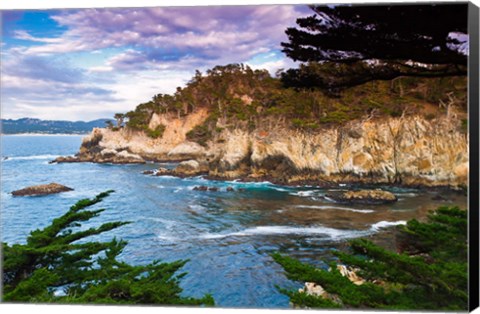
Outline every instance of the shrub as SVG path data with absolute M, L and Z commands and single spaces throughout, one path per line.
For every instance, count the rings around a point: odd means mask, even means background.
M 156 128 L 152 130 L 147 128 L 147 130 L 145 131 L 147 135 L 148 136 L 154 139 L 161 138 L 166 128 L 166 126 L 162 124 L 159 124 Z
M 186 134 L 186 138 L 191 141 L 196 142 L 202 146 L 206 146 L 208 141 L 213 137 L 212 130 L 216 130 L 218 133 L 221 128 L 217 128 L 216 126 L 219 114 L 218 111 L 213 111 L 208 117 L 202 124 L 196 126 Z
M 297 118 L 293 118 L 295 119 L 292 119 L 292 125 L 297 128 L 301 128 L 307 130 L 314 130 L 319 128 L 319 124 L 315 122 L 310 120 L 306 120 Z
M 462 119 L 461 122 L 461 131 L 464 133 L 468 133 L 468 119 Z
M 136 130 L 141 131 L 145 131 L 148 126 L 149 121 L 150 119 L 150 115 L 148 112 L 137 110 L 133 111 L 128 112 L 125 116 L 128 118 L 128 122 L 126 124 L 127 127 Z
M 312 307 L 331 308 L 335 307 L 354 308 L 364 308 L 424 310 L 445 310 L 466 311 L 468 303 L 467 224 L 467 212 L 456 207 L 442 207 L 428 215 L 428 222 L 423 223 L 413 219 L 400 229 L 402 253 L 393 252 L 382 248 L 365 239 L 358 239 L 350 242 L 350 253 L 342 252 L 334 252 L 339 262 L 359 270 L 355 272 L 367 282 L 360 285 L 355 285 L 338 271 L 335 262 L 329 264 L 331 270 L 319 269 L 291 258 L 277 254 L 273 255 L 274 260 L 282 266 L 290 279 L 319 284 L 333 297 L 326 298 L 295 291 L 279 290 L 290 297 L 292 302 L 301 307 Z
M 425 119 L 428 120 L 432 120 L 437 116 L 433 113 L 429 113 L 425 115 Z
M 214 305 L 213 298 L 209 295 L 197 299 L 180 296 L 182 290 L 179 286 L 179 280 L 183 275 L 174 274 L 187 262 L 182 260 L 169 263 L 155 261 L 150 264 L 134 266 L 118 261 L 117 257 L 128 243 L 114 239 L 109 242 L 85 241 L 89 236 L 97 235 L 122 226 L 129 222 L 112 222 L 106 223 L 97 228 L 78 229 L 82 222 L 98 216 L 104 209 L 86 210 L 86 208 L 99 202 L 113 191 L 108 191 L 98 195 L 94 198 L 80 200 L 63 215 L 53 220 L 51 224 L 45 228 L 32 231 L 27 238 L 26 244 L 9 245 L 3 242 L 3 300 L 18 302 L 47 302 L 70 303 L 137 304 Z M 56 296 L 53 292 L 58 289 L 63 289 L 66 295 Z

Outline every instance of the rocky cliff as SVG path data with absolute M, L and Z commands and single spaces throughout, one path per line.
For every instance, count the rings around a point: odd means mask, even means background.
M 167 115 L 153 115 L 150 124 L 151 129 L 160 124 L 166 125 L 162 138 L 152 139 L 140 132 L 123 129 L 116 131 L 98 128 L 85 138 L 79 153 L 74 159 L 78 161 L 111 162 L 106 156 L 114 156 L 119 160 L 118 154 L 133 155 L 133 163 L 138 157 L 147 160 L 195 160 L 208 165 L 208 176 L 224 179 L 241 178 L 255 180 L 272 180 L 279 183 L 292 184 L 305 182 L 330 183 L 356 182 L 365 183 L 391 183 L 407 185 L 443 186 L 459 187 L 468 185 L 468 137 L 457 114 L 444 114 L 428 119 L 421 115 L 353 120 L 341 126 L 326 126 L 313 131 L 304 131 L 280 126 L 251 129 L 240 127 L 223 128 L 212 136 L 205 146 L 186 140 L 186 134 L 207 119 L 208 113 L 203 108 L 181 118 Z M 128 163 L 129 157 L 122 160 Z

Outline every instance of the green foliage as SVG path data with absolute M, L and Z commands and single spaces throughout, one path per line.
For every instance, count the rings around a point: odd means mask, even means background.
M 123 126 L 123 122 L 125 118 L 125 115 L 122 113 L 116 113 L 114 116 L 115 121 L 116 119 L 117 125 L 116 127 L 119 128 Z
M 319 269 L 286 256 L 273 254 L 274 260 L 283 266 L 289 279 L 305 282 L 313 282 L 322 286 L 331 297 L 321 297 L 293 291 L 282 290 L 297 306 L 328 308 L 340 307 L 351 308 L 363 308 L 425 310 L 466 310 L 468 301 L 467 226 L 467 212 L 456 207 L 442 207 L 428 215 L 428 223 L 411 220 L 399 230 L 403 244 L 402 253 L 391 252 L 365 239 L 357 239 L 350 242 L 350 253 L 342 252 L 334 252 L 341 263 L 353 268 L 366 282 L 360 285 L 356 285 L 338 271 L 335 263 L 330 263 L 330 270 Z
M 134 110 L 136 111 L 131 111 L 126 113 L 126 118 L 128 119 L 127 123 L 127 127 L 134 130 L 143 131 L 148 127 L 148 124 L 150 120 L 150 115 L 148 112 L 139 110 Z
M 464 4 L 445 5 L 435 6 L 427 4 L 415 6 L 406 5 L 384 6 L 356 6 L 342 5 L 336 6 L 314 5 L 310 6 L 315 15 L 297 18 L 297 28 L 291 26 L 285 30 L 289 41 L 281 43 L 284 53 L 295 61 L 314 62 L 320 65 L 326 71 L 320 71 L 311 76 L 296 69 L 289 69 L 288 80 L 306 86 L 317 86 L 328 89 L 350 87 L 376 80 L 389 80 L 404 76 L 428 77 L 467 76 L 467 55 L 458 48 L 449 44 L 450 40 L 446 34 L 455 31 L 467 34 L 467 24 L 465 18 L 469 7 Z M 437 28 L 430 27 L 437 21 L 443 21 Z M 404 16 L 409 16 L 413 22 L 407 22 Z M 439 50 L 430 47 L 446 47 Z
M 209 126 L 206 124 L 200 124 L 202 125 L 198 125 L 186 134 L 186 138 L 191 141 L 197 142 L 199 144 L 203 146 L 207 146 L 207 142 L 212 136 L 212 132 L 209 130 Z
M 210 114 L 206 120 L 202 124 L 198 125 L 186 134 L 186 138 L 191 141 L 197 142 L 199 144 L 203 146 L 207 146 L 207 141 L 213 137 L 213 132 L 217 132 L 217 133 L 221 132 L 222 128 L 217 128 L 216 125 L 218 118 L 218 114 L 216 110 Z
M 468 119 L 462 119 L 461 124 L 461 129 L 463 133 L 468 133 Z
M 320 127 L 318 123 L 314 121 L 299 119 L 300 118 L 296 118 L 292 119 L 292 125 L 297 128 L 307 129 L 314 130 L 319 128 Z
M 105 209 L 87 210 L 85 209 L 99 202 L 113 191 L 107 191 L 91 199 L 80 200 L 65 214 L 53 220 L 49 226 L 31 232 L 25 244 L 11 244 L 3 243 L 3 300 L 11 302 L 54 302 L 61 303 L 142 304 L 214 305 L 213 299 L 209 294 L 200 299 L 180 297 L 179 279 L 185 274 L 175 275 L 186 262 L 181 260 L 169 263 L 161 263 L 157 261 L 147 265 L 133 266 L 117 260 L 117 256 L 121 253 L 127 243 L 114 239 L 109 242 L 88 241 L 88 237 L 100 234 L 127 224 L 128 222 L 107 222 L 97 228 L 81 229 L 81 223 L 99 215 Z M 63 289 L 66 295 L 56 296 L 53 292 L 58 289 Z
M 154 138 L 161 137 L 161 130 L 150 130 L 148 127 L 153 113 L 173 116 L 180 118 L 199 109 L 206 109 L 212 118 L 189 132 L 187 138 L 204 146 L 216 134 L 216 123 L 219 118 L 223 125 L 250 130 L 274 123 L 278 125 L 314 131 L 325 125 L 336 125 L 367 116 L 375 117 L 388 116 L 399 117 L 405 112 L 418 113 L 418 108 L 427 103 L 438 105 L 441 101 L 448 104 L 453 98 L 458 106 L 466 111 L 466 87 L 467 81 L 465 77 L 426 78 L 410 77 L 398 77 L 393 80 L 381 81 L 373 81 L 342 90 L 331 88 L 328 83 L 338 79 L 340 84 L 358 71 L 362 72 L 370 70 L 369 64 L 338 64 L 309 62 L 296 69 L 279 72 L 280 78 L 271 77 L 266 70 L 254 70 L 242 64 L 232 64 L 214 67 L 203 74 L 196 70 L 195 76 L 183 87 L 178 87 L 173 95 L 157 94 L 149 101 L 138 105 L 136 109 L 123 115 L 116 113 L 117 124 L 122 123 L 125 118 L 127 128 L 143 132 Z
M 147 128 L 146 132 L 147 136 L 148 136 L 155 139 L 160 138 L 162 137 L 165 130 L 166 126 L 162 124 L 160 124 L 153 130 Z
M 108 120 L 106 122 L 105 120 L 106 128 L 111 129 L 113 128 L 113 124 L 112 121 Z

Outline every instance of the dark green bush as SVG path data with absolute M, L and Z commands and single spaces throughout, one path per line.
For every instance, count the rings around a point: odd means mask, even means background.
M 12 302 L 36 302 L 124 304 L 209 305 L 215 304 L 210 294 L 198 299 L 179 296 L 183 290 L 179 287 L 179 280 L 185 274 L 175 275 L 187 261 L 177 261 L 166 264 L 156 260 L 150 264 L 133 266 L 116 259 L 128 243 L 114 239 L 109 242 L 88 241 L 88 237 L 100 234 L 127 224 L 129 222 L 112 222 L 106 223 L 97 228 L 79 229 L 82 222 L 98 216 L 104 209 L 86 210 L 86 208 L 99 202 L 113 191 L 107 191 L 91 199 L 80 200 L 63 215 L 53 220 L 49 226 L 31 232 L 25 244 L 3 244 L 3 301 Z M 65 295 L 57 296 L 53 293 L 58 289 L 63 289 Z
M 154 139 L 160 138 L 162 137 L 164 132 L 166 128 L 166 126 L 162 124 L 159 124 L 154 130 L 148 129 L 145 131 L 147 135 L 148 136 Z
M 153 96 L 152 100 L 138 105 L 136 109 L 125 114 L 127 128 L 148 132 L 147 127 L 154 113 L 160 114 L 175 115 L 180 118 L 201 108 L 222 118 L 225 124 L 251 128 L 253 122 L 267 121 L 271 118 L 286 122 L 296 119 L 307 122 L 303 123 L 291 122 L 292 126 L 309 130 L 315 130 L 322 124 L 343 124 L 354 119 L 361 118 L 374 113 L 375 117 L 387 116 L 400 117 L 405 111 L 409 114 L 418 113 L 417 108 L 427 103 L 437 106 L 442 102 L 449 103 L 454 100 L 456 106 L 466 111 L 466 77 L 432 78 L 400 77 L 390 81 L 373 81 L 360 85 L 339 90 L 328 88 L 319 88 L 318 81 L 330 80 L 329 71 L 334 73 L 341 68 L 349 73 L 348 66 L 312 64 L 302 65 L 300 71 L 288 70 L 282 74 L 280 79 L 272 77 L 266 71 L 254 70 L 242 64 L 232 64 L 214 67 L 203 74 L 197 71 L 194 77 L 182 88 L 178 87 L 173 95 L 161 94 Z M 199 128 L 189 134 L 190 138 L 204 145 L 215 131 L 214 126 L 208 122 L 208 130 Z M 293 78 L 290 74 L 301 76 L 296 78 L 308 83 L 307 86 L 286 83 Z
M 429 215 L 426 223 L 411 219 L 406 225 L 399 228 L 401 243 L 401 253 L 389 251 L 365 239 L 351 240 L 349 252 L 334 252 L 338 259 L 337 263 L 344 264 L 358 270 L 355 272 L 367 282 L 357 286 L 341 274 L 336 267 L 336 262 L 330 263 L 330 270 L 319 269 L 286 256 L 274 253 L 273 258 L 285 269 L 287 276 L 291 279 L 303 282 L 313 282 L 322 286 L 333 297 L 327 298 L 281 289 L 293 303 L 301 307 L 342 308 L 369 308 L 399 310 L 443 310 L 466 311 L 468 306 L 467 212 L 456 207 L 441 207 Z
M 212 134 L 207 124 L 202 124 L 195 127 L 190 131 L 186 134 L 186 138 L 190 141 L 196 142 L 202 146 L 206 146 L 208 140 L 212 138 Z

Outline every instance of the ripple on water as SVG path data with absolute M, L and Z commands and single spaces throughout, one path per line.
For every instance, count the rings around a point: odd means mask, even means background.
M 102 242 L 115 236 L 129 241 L 121 258 L 130 263 L 147 263 L 157 259 L 168 261 L 190 259 L 182 270 L 188 273 L 181 281 L 185 296 L 201 296 L 207 293 L 212 293 L 218 306 L 289 307 L 288 298 L 279 292 L 275 285 L 285 286 L 298 284 L 288 280 L 280 266 L 273 262 L 269 254 L 276 251 L 293 256 L 312 264 L 318 264 L 321 258 L 328 257 L 333 242 L 368 235 L 387 227 L 404 223 L 411 218 L 421 218 L 440 203 L 432 203 L 431 196 L 415 189 L 391 189 L 403 200 L 391 205 L 361 207 L 338 204 L 323 197 L 328 190 L 311 187 L 284 187 L 267 182 L 209 181 L 201 177 L 183 179 L 172 176 L 140 176 L 141 171 L 152 169 L 153 165 L 108 166 L 89 163 L 65 164 L 46 164 L 49 159 L 76 153 L 83 137 L 2 138 L 3 156 L 13 156 L 2 163 L 2 239 L 9 243 L 21 242 L 30 231 L 48 225 L 51 220 L 67 211 L 75 200 L 95 195 L 109 189 L 117 190 L 94 208 L 106 208 L 105 212 L 91 220 L 91 227 L 110 221 L 131 221 L 132 223 L 98 236 Z M 12 198 L 9 192 L 33 183 L 54 181 L 75 188 L 71 192 L 36 198 Z M 222 188 L 219 192 L 192 191 L 197 184 Z M 466 197 L 454 196 L 460 207 L 466 207 Z M 231 186 L 236 190 L 243 188 L 245 192 L 225 193 L 226 186 Z

